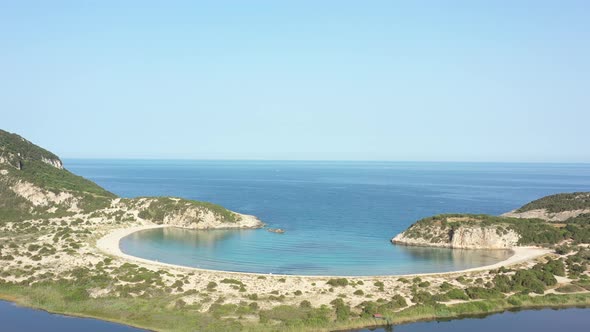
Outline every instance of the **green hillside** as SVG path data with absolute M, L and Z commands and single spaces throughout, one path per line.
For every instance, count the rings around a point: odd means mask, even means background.
M 555 213 L 567 211 L 590 209 L 590 192 L 576 192 L 572 193 L 563 193 L 547 196 L 533 201 L 519 208 L 516 212 L 523 212 L 540 209 L 546 209 L 547 212 Z

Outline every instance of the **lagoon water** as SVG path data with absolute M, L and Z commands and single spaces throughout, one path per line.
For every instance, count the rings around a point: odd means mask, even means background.
M 88 318 L 82 318 L 53 314 L 43 311 L 24 307 L 20 307 L 12 303 L 4 301 L 0 301 L 0 331 L 14 332 L 25 331 L 39 331 L 50 332 L 54 331 L 65 332 L 77 332 L 81 331 L 88 332 L 100 332 L 104 331 L 121 332 L 137 332 L 145 330 L 119 324 Z
M 475 317 L 450 320 L 442 320 L 423 322 L 418 322 L 386 327 L 379 327 L 356 330 L 348 332 L 420 332 L 424 331 L 451 332 L 470 332 L 474 331 L 483 332 L 512 331 L 524 331 L 547 332 L 561 331 L 576 332 L 587 332 L 590 326 L 590 309 L 574 308 L 568 309 L 549 309 L 507 312 L 480 317 Z
M 194 231 L 177 229 L 151 230 L 132 234 L 121 241 L 122 250 L 129 254 L 158 261 L 203 268 L 235 271 L 286 274 L 319 275 L 382 275 L 449 271 L 491 264 L 506 258 L 510 253 L 503 251 L 454 250 L 395 246 L 388 241 L 416 220 L 433 214 L 461 212 L 499 214 L 516 208 L 534 199 L 554 193 L 590 190 L 590 164 L 432 163 L 388 162 L 325 162 L 114 160 L 66 160 L 65 166 L 73 172 L 91 179 L 112 192 L 125 197 L 166 195 L 213 202 L 242 213 L 256 215 L 270 227 L 285 229 L 285 234 L 270 233 L 264 230 L 210 231 Z

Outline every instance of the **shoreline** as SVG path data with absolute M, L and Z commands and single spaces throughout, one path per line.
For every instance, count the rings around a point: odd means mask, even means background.
M 460 270 L 454 271 L 405 274 L 377 275 L 350 276 L 344 275 L 333 276 L 325 275 L 275 274 L 231 271 L 207 269 L 167 263 L 142 258 L 124 253 L 120 248 L 120 243 L 121 239 L 136 232 L 145 230 L 169 227 L 177 227 L 172 225 L 157 225 L 153 224 L 114 229 L 96 241 L 96 247 L 104 253 L 137 263 L 195 271 L 222 274 L 226 274 L 250 276 L 268 276 L 287 277 L 310 278 L 368 278 L 411 277 L 422 276 L 426 277 L 445 276 L 466 273 L 485 271 L 527 262 L 552 252 L 552 250 L 536 247 L 516 247 L 509 249 L 514 253 L 509 257 L 502 261 L 489 265 Z
M 485 318 L 510 311 L 520 312 L 524 311 L 550 309 L 553 310 L 564 310 L 576 308 L 581 309 L 590 309 L 590 304 L 574 304 L 570 303 L 554 304 L 549 303 L 545 304 L 531 304 L 523 306 L 515 306 L 487 311 L 483 310 L 466 313 L 436 316 L 429 316 L 413 318 L 402 318 L 390 325 L 396 326 L 424 322 L 455 320 L 470 318 Z M 53 315 L 62 316 L 68 318 L 91 319 L 120 325 L 147 331 L 157 331 L 141 325 L 129 323 L 123 320 L 106 318 L 96 315 L 75 313 L 67 311 L 59 312 L 46 310 L 40 307 L 27 304 L 19 303 L 18 298 L 10 297 L 0 293 L 0 301 L 11 303 L 16 306 L 28 309 L 41 311 Z M 344 329 L 332 330 L 321 329 L 321 331 L 342 332 L 353 330 L 378 328 L 390 326 L 386 324 L 362 325 L 353 325 Z M 561 296 L 566 296 L 569 294 L 564 294 Z

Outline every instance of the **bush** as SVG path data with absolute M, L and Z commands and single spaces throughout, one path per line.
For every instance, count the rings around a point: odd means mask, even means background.
M 406 299 L 402 296 L 398 294 L 395 294 L 392 299 L 387 305 L 389 309 L 395 310 L 401 308 L 407 307 L 407 303 Z
M 311 302 L 307 300 L 303 300 L 300 304 L 299 307 L 302 308 L 311 308 Z
M 502 293 L 495 289 L 489 289 L 481 287 L 469 287 L 465 289 L 465 292 L 469 298 L 474 299 L 499 299 L 505 297 Z
M 463 290 L 459 289 L 451 289 L 453 290 L 449 290 L 445 295 L 448 299 L 459 300 L 469 300 L 469 298 Z
M 349 283 L 347 279 L 345 278 L 338 278 L 334 279 L 330 279 L 327 283 L 329 285 L 335 287 L 344 287 L 348 285 Z
M 330 302 L 333 306 L 335 310 L 336 316 L 336 320 L 339 321 L 345 321 L 349 319 L 351 310 L 349 305 L 346 305 L 342 299 L 338 298 Z
M 364 294 L 364 292 L 363 291 L 359 289 L 360 290 L 356 290 L 353 294 L 359 296 L 365 295 Z
M 381 291 L 384 291 L 384 283 L 380 281 L 376 281 L 374 284 L 374 286 L 379 287 L 377 288 Z
M 222 280 L 221 279 L 220 283 L 229 284 L 234 284 L 239 286 L 243 286 L 244 285 L 241 281 L 234 279 L 230 279 L 226 278 Z
M 439 286 L 440 290 L 445 291 L 449 291 L 447 290 L 453 289 L 453 286 L 449 283 L 445 281 L 446 282 L 444 282 Z
M 544 270 L 558 276 L 564 276 L 566 275 L 564 262 L 561 260 L 553 260 L 549 259 L 548 262 L 541 268 Z
M 428 304 L 433 305 L 437 302 L 436 301 L 430 293 L 425 291 L 417 291 L 412 298 L 412 302 L 419 304 Z

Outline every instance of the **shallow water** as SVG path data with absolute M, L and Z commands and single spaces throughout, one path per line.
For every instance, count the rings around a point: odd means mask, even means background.
M 285 229 L 285 235 L 259 230 L 198 232 L 166 229 L 147 231 L 127 237 L 122 242 L 122 249 L 129 254 L 160 261 L 205 268 L 252 272 L 321 275 L 379 275 L 445 271 L 490 264 L 506 257 L 506 253 L 485 251 L 452 251 L 443 249 L 413 248 L 390 245 L 389 240 L 416 220 L 433 214 L 461 212 L 498 214 L 514 209 L 531 200 L 553 193 L 590 190 L 590 164 L 512 164 L 454 163 L 346 162 L 160 161 L 131 160 L 66 160 L 66 167 L 76 173 L 92 179 L 109 190 L 124 197 L 166 195 L 214 202 L 236 211 L 257 216 L 271 227 Z
M 472 332 L 523 331 L 548 332 L 560 331 L 577 332 L 586 332 L 590 330 L 590 309 L 572 308 L 555 310 L 553 309 L 531 310 L 514 312 L 508 312 L 475 318 L 469 318 L 441 321 L 419 322 L 393 326 L 354 330 L 347 332 L 407 332 L 430 331 L 435 330 L 438 332 Z
M 289 235 L 279 235 L 262 230 L 222 230 L 200 231 L 175 228 L 158 228 L 134 233 L 122 239 L 120 246 L 123 252 L 140 257 L 180 265 L 219 270 L 281 274 L 318 275 L 378 275 L 441 272 L 466 269 L 473 267 L 493 264 L 510 256 L 512 252 L 505 250 L 458 250 L 387 245 L 355 251 L 344 243 L 335 242 L 312 249 L 313 243 L 301 243 L 293 242 Z M 284 242 L 279 246 L 273 244 L 277 236 L 284 237 Z
M 144 331 L 146 330 L 139 329 L 124 325 L 94 319 L 82 318 L 53 314 L 39 310 L 17 306 L 10 302 L 0 301 L 0 331 L 9 331 L 13 332 L 22 331 L 44 331 L 51 332 L 55 331 L 64 332 L 77 332 L 81 331 L 88 332 L 99 332 L 106 331 L 121 332 Z

